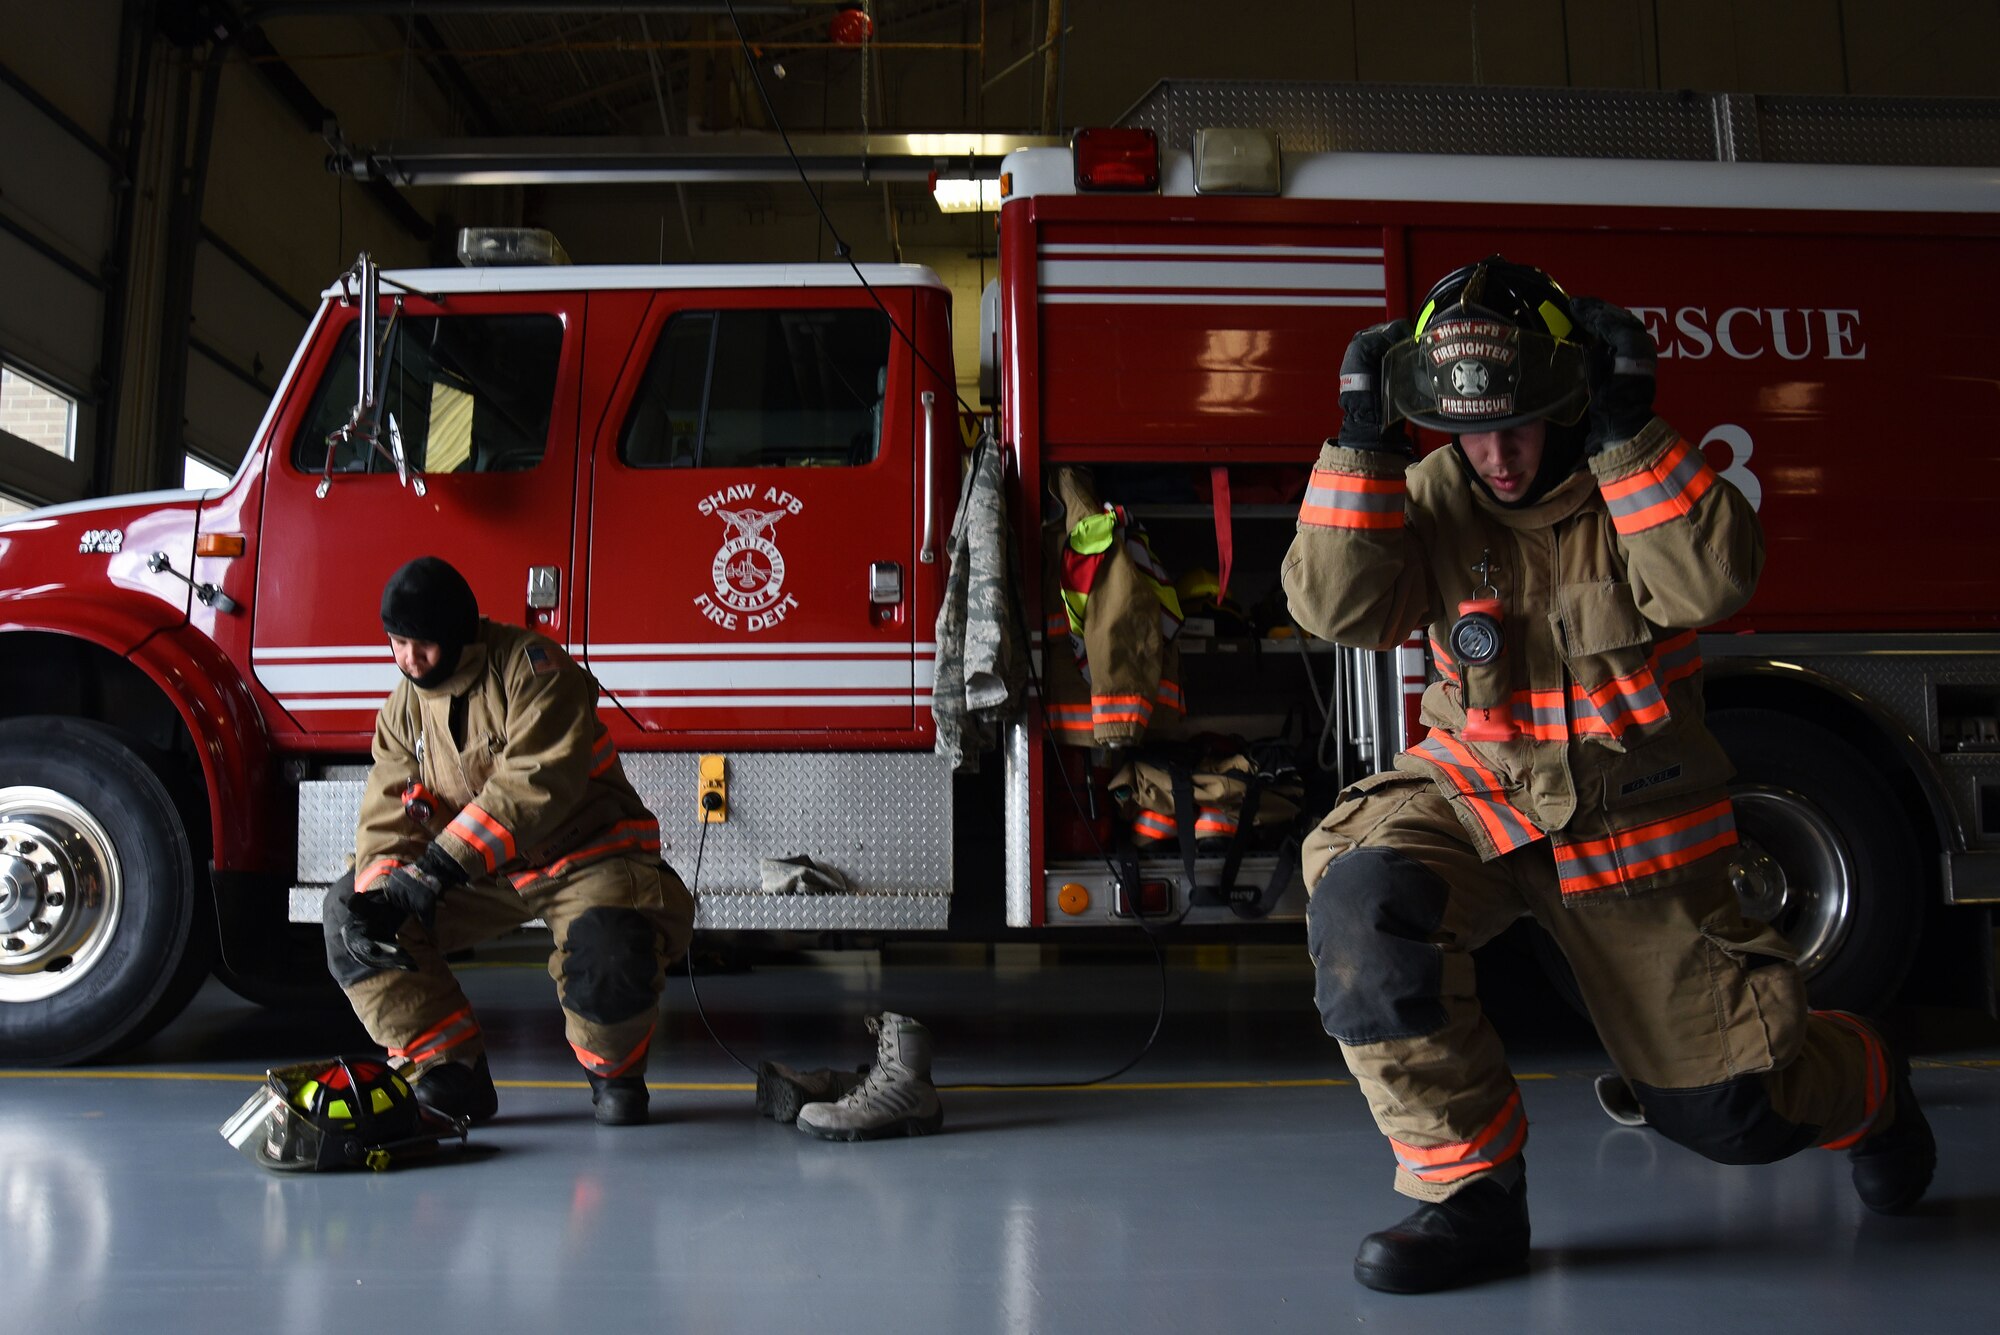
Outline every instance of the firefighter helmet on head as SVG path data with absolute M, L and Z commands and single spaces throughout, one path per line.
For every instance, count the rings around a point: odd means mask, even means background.
M 1494 255 L 1446 275 L 1428 293 L 1411 340 L 1394 348 L 1386 358 L 1382 380 L 1388 392 L 1387 417 L 1454 434 L 1498 430 L 1543 418 L 1562 425 L 1576 422 L 1589 399 L 1585 349 L 1570 339 L 1573 325 L 1567 294 L 1544 271 Z
M 220 1130 L 225 1139 L 254 1163 L 277 1171 L 320 1171 L 344 1167 L 386 1168 L 397 1154 L 432 1148 L 443 1135 L 465 1136 L 465 1127 L 426 1112 L 416 1101 L 410 1085 L 379 1058 L 337 1057 L 268 1071 L 265 1086 L 242 1105 Z

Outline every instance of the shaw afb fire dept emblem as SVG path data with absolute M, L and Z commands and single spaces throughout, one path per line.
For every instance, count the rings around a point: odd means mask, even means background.
M 703 592 L 694 599 L 699 610 L 709 620 L 725 629 L 758 632 L 776 626 L 798 605 L 795 596 L 784 592 L 786 562 L 776 543 L 775 527 L 786 515 L 798 513 L 803 507 L 797 499 L 774 488 L 763 499 L 776 503 L 773 509 L 738 508 L 726 510 L 713 503 L 719 499 L 739 499 L 732 487 L 720 497 L 711 497 L 699 508 L 724 522 L 726 535 L 711 564 L 712 595 Z

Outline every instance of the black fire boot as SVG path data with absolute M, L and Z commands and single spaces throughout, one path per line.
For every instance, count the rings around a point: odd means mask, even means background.
M 861 1082 L 867 1070 L 865 1065 L 852 1072 L 825 1068 L 802 1072 L 780 1063 L 760 1062 L 757 1069 L 756 1108 L 760 1115 L 782 1123 L 795 1123 L 801 1108 L 809 1103 L 837 1101 Z
M 1431 1292 L 1526 1270 L 1529 1255 L 1530 1227 L 1523 1178 L 1507 1188 L 1489 1180 L 1477 1182 L 1441 1202 L 1426 1202 L 1392 1228 L 1365 1237 L 1353 1265 L 1356 1279 L 1369 1288 L 1392 1293 Z
M 1902 1214 L 1917 1204 L 1931 1183 L 1938 1158 L 1935 1137 L 1913 1092 L 1907 1055 L 1897 1050 L 1891 1057 L 1895 1074 L 1889 1109 L 1894 1119 L 1886 1129 L 1868 1137 L 1849 1151 L 1852 1179 L 1858 1195 L 1869 1209 L 1882 1214 Z
M 491 1077 L 486 1055 L 482 1053 L 472 1065 L 454 1061 L 441 1062 L 424 1070 L 413 1082 L 412 1091 L 417 1103 L 425 1109 L 456 1121 L 482 1124 L 497 1114 L 497 1092 Z
M 649 1092 L 642 1076 L 604 1077 L 587 1072 L 592 1092 L 595 1119 L 600 1125 L 613 1126 L 646 1125 L 649 1121 Z

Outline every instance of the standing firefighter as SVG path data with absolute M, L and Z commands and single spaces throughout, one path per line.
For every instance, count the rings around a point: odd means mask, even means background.
M 626 779 L 607 730 L 596 714 L 596 682 L 546 637 L 481 619 L 472 590 L 456 570 L 437 557 L 420 557 L 395 572 L 383 592 L 381 618 L 403 677 L 378 715 L 357 837 L 355 870 L 336 884 L 325 902 L 329 965 L 361 1020 L 413 1085 L 418 1103 L 453 1117 L 481 1121 L 498 1107 L 478 1023 L 443 957 L 540 917 L 555 935 L 549 966 L 565 1016 L 567 1038 L 589 1077 L 597 1121 L 611 1125 L 643 1124 L 649 1115 L 644 1073 L 666 967 L 686 949 L 692 929 L 693 901 L 676 875 L 660 861 L 658 825 Z
M 1695 629 L 1731 615 L 1750 598 L 1764 555 L 1752 507 L 1652 410 L 1655 347 L 1632 314 L 1602 301 L 1568 298 L 1545 273 L 1495 257 L 1449 274 L 1430 292 L 1414 329 L 1401 321 L 1356 335 L 1340 368 L 1341 433 L 1322 449 L 1283 574 L 1294 616 L 1314 634 L 1378 650 L 1427 625 L 1441 676 L 1423 700 L 1429 735 L 1384 772 L 1348 789 L 1304 849 L 1318 1007 L 1397 1157 L 1396 1190 L 1423 1203 L 1398 1225 L 1363 1239 L 1354 1268 L 1360 1283 L 1388 1291 L 1431 1291 L 1526 1265 L 1529 1246 L 1522 1098 L 1476 996 L 1470 952 L 1531 913 L 1563 948 L 1606 1048 L 1660 1132 L 1719 1163 L 1766 1163 L 1814 1145 L 1849 1151 L 1855 1187 L 1868 1208 L 1896 1214 L 1917 1202 L 1933 1174 L 1936 1146 L 1909 1084 L 1907 1062 L 1856 1016 L 1807 1010 L 1801 980 L 1779 935 L 1741 917 L 1725 870 L 1736 839 L 1725 783 L 1731 768 L 1705 725 Z M 1416 462 L 1400 417 L 1455 436 L 1454 444 Z

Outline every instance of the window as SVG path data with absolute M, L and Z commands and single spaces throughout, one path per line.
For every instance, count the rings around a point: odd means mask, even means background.
M 705 467 L 709 468 L 855 466 L 873 462 L 879 451 L 889 345 L 889 322 L 877 309 L 735 310 L 680 312 L 668 322 L 653 353 L 620 439 L 620 460 L 638 468 Z
M 36 507 L 33 503 L 0 491 L 0 520 L 25 513 Z
M 74 460 L 75 454 L 77 403 L 76 399 L 11 367 L 0 365 L 0 429 L 63 459 Z
M 563 331 L 560 319 L 545 315 L 401 317 L 394 324 L 381 417 L 383 450 L 375 450 L 359 439 L 343 442 L 332 453 L 331 472 L 379 473 L 395 471 L 388 450 L 391 429 L 399 436 L 409 464 L 427 474 L 522 471 L 536 467 L 546 451 Z M 356 400 L 359 322 L 349 328 L 319 387 L 311 410 L 293 448 L 293 463 L 299 470 L 317 473 L 328 466 L 327 436 L 347 424 Z
M 184 458 L 184 488 L 197 490 L 224 487 L 230 480 L 230 475 L 189 453 Z

